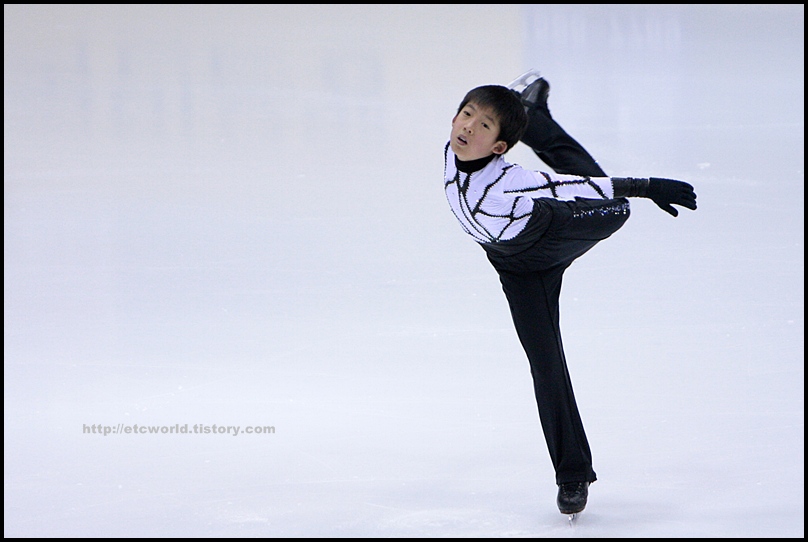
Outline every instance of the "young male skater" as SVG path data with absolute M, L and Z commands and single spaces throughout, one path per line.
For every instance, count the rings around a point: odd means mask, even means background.
M 621 227 L 629 217 L 628 197 L 646 197 L 675 217 L 679 212 L 672 204 L 696 210 L 696 196 L 691 185 L 675 180 L 656 178 L 609 178 L 587 151 L 553 120 L 547 105 L 549 83 L 531 70 L 506 87 L 497 85 L 478 86 L 467 93 L 452 120 L 451 137 L 444 150 L 445 160 L 444 183 L 449 206 L 465 231 L 481 245 L 500 278 L 518 336 L 529 360 L 542 428 L 555 472 L 558 489 L 557 506 L 563 514 L 575 514 L 585 509 L 589 485 L 596 480 L 589 446 L 573 393 L 562 344 L 559 321 L 559 299 L 563 274 L 572 262 Z M 503 155 L 521 139 L 556 173 L 530 171 L 505 161 Z

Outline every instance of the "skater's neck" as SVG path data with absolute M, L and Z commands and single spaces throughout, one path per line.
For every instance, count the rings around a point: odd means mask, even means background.
M 482 169 L 497 155 L 495 154 L 488 155 L 490 156 L 468 161 L 463 161 L 455 156 L 455 166 L 461 172 L 469 174 Z

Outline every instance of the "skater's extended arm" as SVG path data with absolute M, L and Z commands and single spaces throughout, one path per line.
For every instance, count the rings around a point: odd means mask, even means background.
M 678 210 L 671 205 L 676 204 L 692 210 L 697 208 L 695 192 L 693 186 L 685 182 L 675 180 L 650 177 L 652 178 L 612 178 L 612 183 L 614 190 L 614 197 L 641 197 L 650 199 L 662 209 L 675 217 L 678 216 Z

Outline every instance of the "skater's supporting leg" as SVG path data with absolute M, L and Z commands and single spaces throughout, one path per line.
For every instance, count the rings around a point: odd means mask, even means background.
M 564 268 L 559 267 L 542 273 L 518 274 L 503 271 L 499 272 L 503 289 L 508 300 L 517 333 L 529 360 L 540 418 L 547 445 L 556 474 L 556 483 L 595 481 L 596 476 L 593 470 L 590 450 L 575 400 L 562 346 L 559 323 L 559 296 Z
M 626 200 L 579 200 L 566 202 L 539 198 L 537 213 L 552 217 L 550 224 L 542 230 L 534 245 L 518 254 L 504 257 L 488 252 L 489 259 L 497 271 L 509 305 L 517 334 L 529 360 L 540 418 L 558 484 L 573 482 L 592 482 L 597 478 L 592 468 L 591 454 L 575 399 L 566 363 L 561 337 L 559 317 L 559 301 L 563 272 L 574 260 L 619 229 L 630 216 Z

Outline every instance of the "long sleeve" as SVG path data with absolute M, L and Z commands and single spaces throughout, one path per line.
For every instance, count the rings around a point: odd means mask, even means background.
M 614 194 L 611 179 L 607 177 L 596 178 L 530 171 L 506 162 L 502 156 L 496 157 L 481 169 L 468 173 L 458 170 L 455 163 L 455 157 L 447 143 L 444 152 L 445 157 L 444 186 L 447 199 L 452 210 L 464 230 L 479 243 L 493 243 L 513 239 L 525 228 L 534 210 L 534 199 L 549 198 L 564 200 L 572 200 L 578 197 L 593 199 L 612 199 Z
M 578 197 L 593 199 L 612 199 L 614 195 L 613 185 L 609 177 L 585 177 L 573 175 L 531 171 L 515 166 L 518 168 L 509 175 L 505 192 L 509 193 L 527 195 L 533 198 L 550 197 L 561 200 L 572 200 Z

